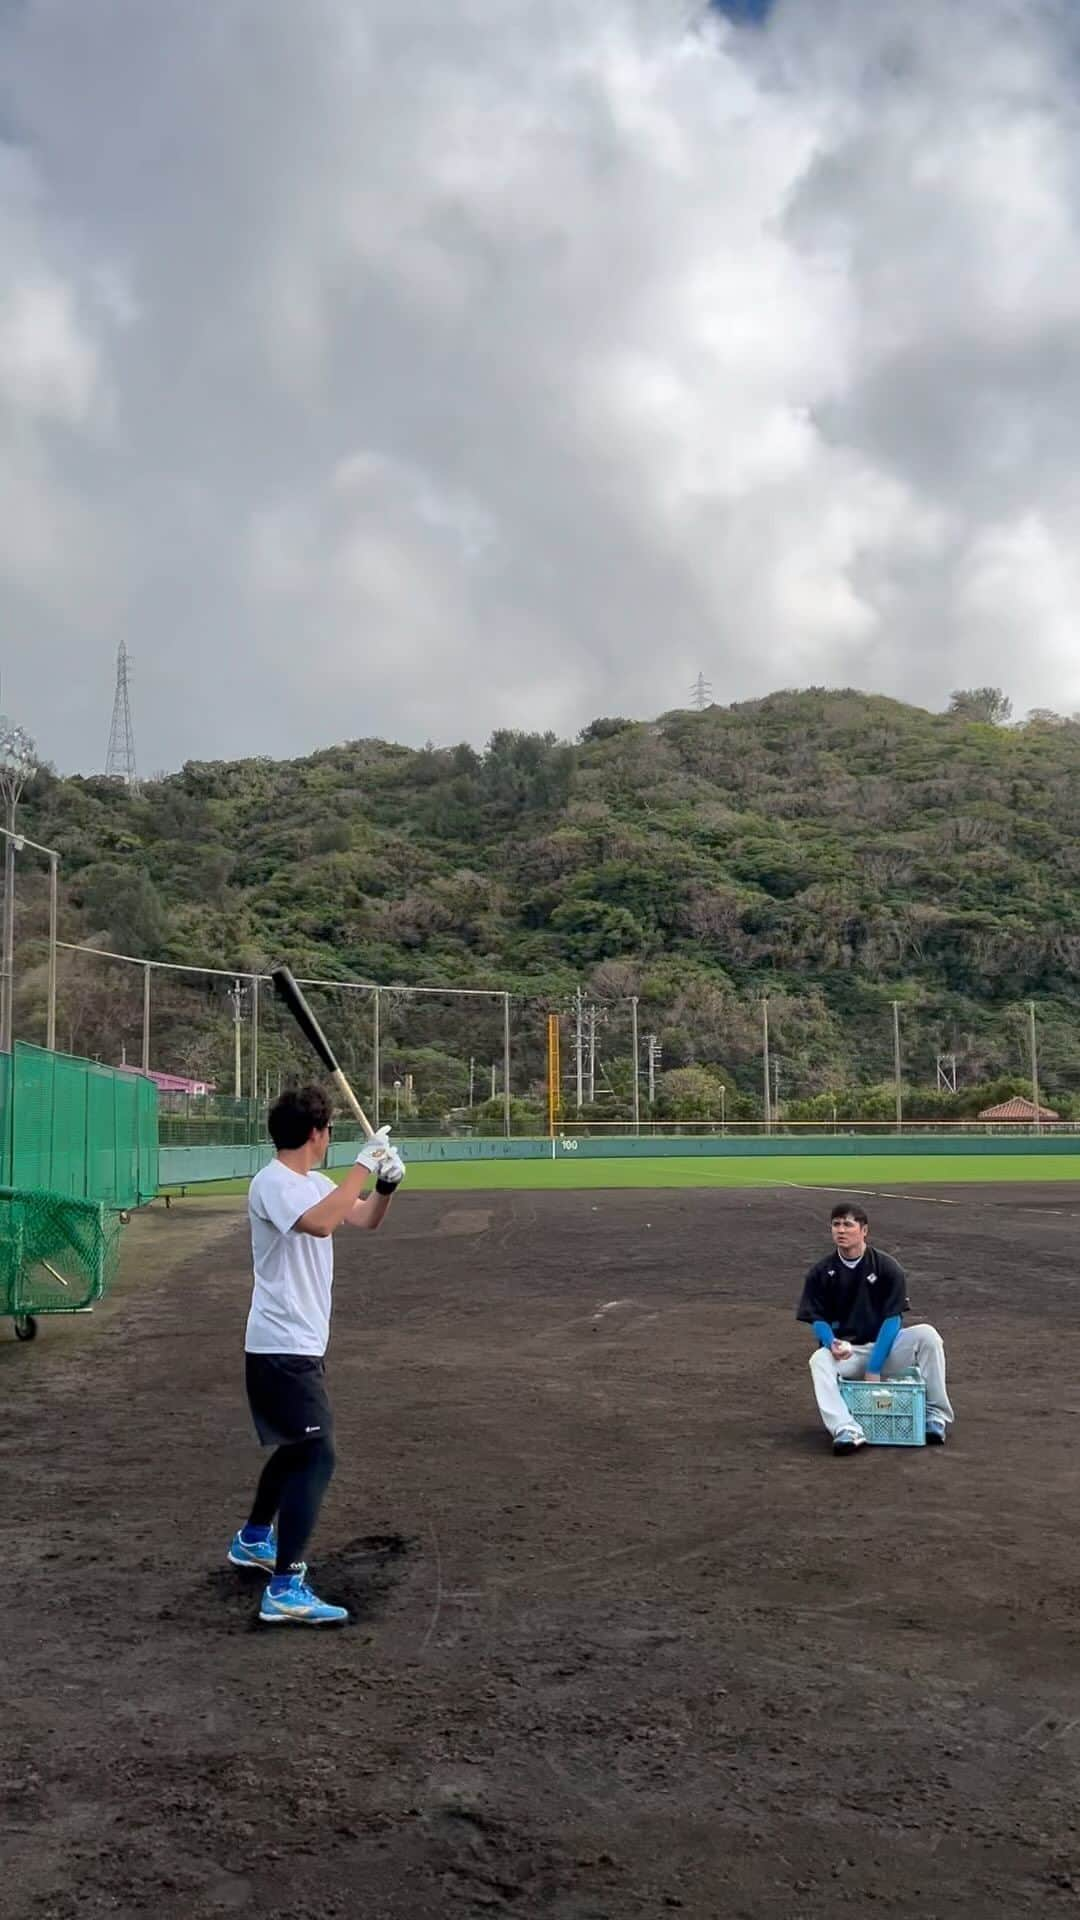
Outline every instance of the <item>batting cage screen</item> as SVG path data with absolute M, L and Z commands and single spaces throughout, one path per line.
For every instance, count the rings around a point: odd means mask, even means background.
M 138 1075 L 18 1043 L 4 1065 L 4 1170 L 9 1188 L 100 1202 L 119 1211 L 143 1206 L 156 1195 L 158 1181 L 157 1089 L 152 1082 Z
M 15 1317 L 84 1310 L 100 1297 L 116 1272 L 121 1230 L 120 1217 L 101 1203 L 50 1193 L 0 1188 L 0 1315 Z

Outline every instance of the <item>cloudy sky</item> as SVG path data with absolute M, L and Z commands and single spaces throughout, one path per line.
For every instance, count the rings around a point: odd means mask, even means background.
M 448 742 L 509 725 L 573 732 L 598 713 L 644 715 L 683 703 L 699 670 L 724 702 L 787 685 L 854 684 L 940 707 L 957 684 L 1002 683 L 1017 707 L 1080 708 L 1080 104 L 1076 0 L 735 0 L 729 14 L 676 0 L 0 0 L 0 664 L 3 700 L 63 769 L 103 765 L 118 640 L 132 652 L 139 768 L 149 773 L 194 757 L 297 753 L 357 735 Z

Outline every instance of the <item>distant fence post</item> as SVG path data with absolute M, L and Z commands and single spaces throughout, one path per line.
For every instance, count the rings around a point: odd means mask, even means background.
M 252 993 L 251 1030 L 251 1095 L 250 1099 L 251 1137 L 253 1143 L 259 1138 L 258 1116 L 259 1094 L 258 1080 L 259 1068 L 259 1015 L 260 1009 L 259 994 L 260 982 L 259 977 L 256 973 L 252 978 L 251 989 Z
M 377 1131 L 380 1124 L 381 1041 L 380 1022 L 380 990 L 377 985 L 374 990 L 373 1019 L 373 1096 L 372 1105 L 374 1126 Z
M 145 1075 L 150 1073 L 151 1044 L 151 967 L 145 964 L 143 971 L 143 1008 L 142 1031 L 142 1070 Z

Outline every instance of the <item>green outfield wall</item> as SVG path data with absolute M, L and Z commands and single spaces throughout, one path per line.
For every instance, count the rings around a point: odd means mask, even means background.
M 809 1158 L 856 1162 L 861 1159 L 922 1158 L 941 1162 L 941 1180 L 948 1180 L 948 1160 L 958 1158 L 1022 1157 L 1032 1162 L 1031 1177 L 1037 1179 L 1039 1157 L 1076 1155 L 1080 1175 L 1080 1134 L 982 1135 L 959 1133 L 953 1136 L 884 1135 L 840 1135 L 776 1136 L 747 1138 L 687 1137 L 660 1139 L 649 1137 L 587 1138 L 566 1134 L 557 1139 L 453 1138 L 408 1139 L 402 1143 L 407 1160 L 417 1163 L 534 1161 L 574 1158 L 579 1160 L 682 1159 L 789 1162 Z M 209 1182 L 251 1177 L 271 1155 L 269 1143 L 264 1147 L 208 1146 L 161 1147 L 159 1155 L 161 1188 L 170 1190 Z M 330 1166 L 345 1167 L 355 1159 L 355 1144 L 337 1143 L 331 1151 Z

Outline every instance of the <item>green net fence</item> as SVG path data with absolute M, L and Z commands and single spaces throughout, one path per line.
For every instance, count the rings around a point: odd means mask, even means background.
M 0 1316 L 31 1321 L 41 1314 L 86 1310 L 101 1295 L 117 1271 L 122 1215 L 149 1202 L 158 1187 L 157 1087 L 144 1077 L 19 1043 L 11 1055 L 0 1054 L 0 1307 Z
M 14 1188 L 100 1201 L 115 1209 L 131 1210 L 152 1200 L 158 1187 L 158 1140 L 157 1089 L 151 1081 L 130 1073 L 18 1043 L 11 1058 L 5 1058 L 0 1098 L 4 1119 L 0 1135 L 5 1183 Z
M 119 1217 L 102 1203 L 45 1192 L 31 1192 L 0 1188 L 0 1316 L 23 1316 L 84 1310 L 100 1297 L 116 1272 L 121 1228 Z

